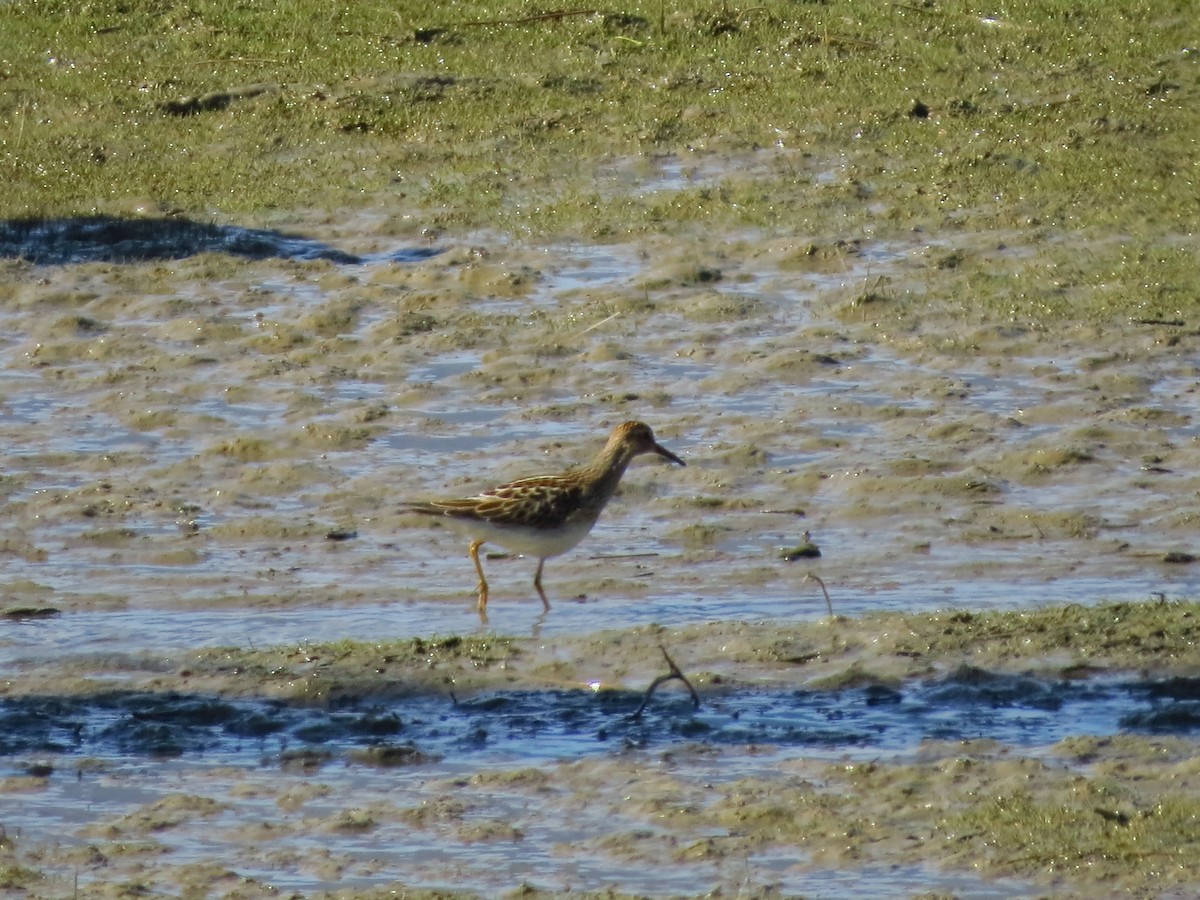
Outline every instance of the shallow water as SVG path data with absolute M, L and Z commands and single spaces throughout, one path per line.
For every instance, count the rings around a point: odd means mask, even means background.
M 376 885 L 402 871 L 408 883 L 453 884 L 486 894 L 525 878 L 549 889 L 599 889 L 619 864 L 625 889 L 653 894 L 698 892 L 706 884 L 773 883 L 782 891 L 893 896 L 902 881 L 910 891 L 940 887 L 981 897 L 1025 895 L 1028 886 L 1013 878 L 997 883 L 923 866 L 888 867 L 897 883 L 872 866 L 814 867 L 793 853 L 767 851 L 729 859 L 711 854 L 684 867 L 667 865 L 650 850 L 633 858 L 603 842 L 628 828 L 650 842 L 646 820 L 632 808 L 618 813 L 591 793 L 596 771 L 638 785 L 646 772 L 665 769 L 707 788 L 749 777 L 773 778 L 792 761 L 866 762 L 935 746 L 1005 745 L 1037 753 L 1045 740 L 1130 729 L 1154 733 L 1185 733 L 1200 727 L 1200 705 L 1195 681 L 1066 683 L 962 669 L 944 679 L 896 689 L 877 686 L 841 691 L 739 691 L 709 696 L 697 712 L 683 696 L 663 690 L 644 717 L 632 720 L 640 695 L 622 691 L 515 691 L 491 693 L 456 702 L 450 695 L 340 702 L 326 708 L 119 689 L 83 699 L 28 697 L 0 704 L 0 753 L 23 760 L 52 760 L 59 770 L 22 798 L 21 812 L 7 821 L 25 835 L 58 834 L 60 847 L 101 838 L 132 841 L 151 828 L 155 851 L 181 866 L 220 859 L 245 878 L 260 878 L 277 888 L 312 889 Z M 576 772 L 547 782 L 520 773 L 552 771 L 566 759 Z M 193 798 L 181 813 L 166 803 L 179 796 L 221 799 L 212 811 Z M 83 885 L 105 881 L 104 871 L 74 870 Z M 381 769 L 354 752 L 394 754 Z M 454 843 L 474 827 L 483 829 L 460 850 Z M 497 782 L 473 780 L 487 771 L 503 776 Z
M 129 811 L 187 791 L 222 797 L 230 808 L 159 833 L 173 865 L 226 857 L 248 820 L 271 820 L 284 782 L 305 780 L 279 763 L 299 747 L 331 755 L 307 760 L 328 793 L 298 807 L 317 821 L 384 796 L 421 805 L 442 796 L 441 781 L 512 766 L 620 759 L 636 768 L 696 746 L 713 749 L 723 778 L 747 777 L 788 758 L 908 758 L 927 740 L 993 740 L 1033 754 L 1069 734 L 1195 733 L 1198 712 L 1188 686 L 1129 680 L 1060 683 L 960 671 L 918 684 L 827 692 L 738 689 L 709 696 L 699 713 L 665 686 L 641 722 L 627 719 L 644 681 L 617 691 L 497 691 L 474 697 L 360 698 L 332 708 L 147 690 L 137 679 L 181 668 L 190 650 L 484 632 L 554 641 L 607 629 L 737 620 L 782 622 L 823 618 L 826 604 L 807 572 L 825 579 L 838 615 L 960 607 L 974 610 L 1196 594 L 1200 568 L 1164 561 L 1166 551 L 1193 549 L 1200 449 L 1195 360 L 1147 331 L 1055 335 L 930 321 L 920 333 L 894 328 L 860 297 L 885 280 L 896 297 L 920 296 L 950 244 L 1006 258 L 1035 252 L 979 236 L 817 248 L 797 239 L 523 247 L 493 237 L 412 249 L 361 235 L 350 221 L 320 239 L 283 235 L 273 253 L 219 230 L 189 255 L 172 242 L 150 254 L 89 244 L 69 263 L 61 228 L 40 256 L 21 238 L 0 289 L 0 437 L 9 449 L 3 474 L 5 606 L 57 610 L 55 617 L 0 619 L 0 750 L 13 777 L 44 758 L 57 769 L 2 823 L 28 843 L 84 844 Z M 412 884 L 458 883 L 487 893 L 554 870 L 554 887 L 603 888 L 613 860 L 600 851 L 572 858 L 555 835 L 572 823 L 582 840 L 606 834 L 604 817 L 574 822 L 570 803 L 484 789 L 472 814 L 493 824 L 516 804 L 528 820 L 519 863 L 503 839 L 464 836 L 462 823 L 415 833 L 385 816 L 362 836 L 350 825 L 289 826 L 268 855 L 238 858 L 237 872 L 295 890 L 388 883 L 400 859 Z M 401 514 L 399 500 L 452 492 L 584 460 L 615 422 L 644 418 L 688 468 L 634 462 L 619 495 L 583 547 L 547 564 L 548 616 L 532 596 L 532 561 L 488 559 L 493 598 L 486 624 L 473 611 L 474 574 L 458 536 Z M 692 893 L 742 882 L 830 896 L 892 896 L 896 884 L 1011 896 L 1027 890 L 917 867 L 826 869 L 766 851 L 751 858 L 686 865 L 624 859 L 628 891 Z M 347 755 L 382 742 L 413 747 L 429 761 L 378 770 Z M 28 699 L 11 685 L 62 671 L 60 690 Z M 822 558 L 790 563 L 779 557 L 811 530 Z M 323 841 L 346 861 L 295 862 Z M 664 165 L 664 186 L 705 177 Z M 111 686 L 105 694 L 78 690 L 77 679 Z M 94 882 L 104 871 L 74 864 Z
M 289 747 L 316 748 L 337 759 L 353 747 L 403 746 L 428 757 L 487 766 L 549 763 L 619 750 L 658 750 L 689 741 L 716 747 L 762 746 L 804 749 L 808 756 L 861 759 L 910 754 L 925 741 L 965 742 L 984 740 L 1022 747 L 1039 747 L 1075 734 L 1106 735 L 1123 729 L 1166 734 L 1200 731 L 1200 683 L 1189 679 L 1073 683 L 997 674 L 965 667 L 944 678 L 899 689 L 880 685 L 839 691 L 751 690 L 712 695 L 696 710 L 685 695 L 662 689 L 651 714 L 633 717 L 643 698 L 634 691 L 540 690 L 495 691 L 460 699 L 452 693 L 401 699 L 343 698 L 321 708 L 173 692 L 158 693 L 118 687 L 92 697 L 18 697 L 0 701 L 0 755 L 75 754 L 96 758 L 193 756 L 207 765 L 247 765 L 284 758 Z
M 544 615 L 539 601 L 493 602 L 486 624 L 478 621 L 472 597 L 455 604 L 407 601 L 324 606 L 318 597 L 280 609 L 226 606 L 210 609 L 127 608 L 73 612 L 47 618 L 0 623 L 0 676 L 18 672 L 25 666 L 50 663 L 67 655 L 102 653 L 175 654 L 195 646 L 265 647 L 275 645 L 302 645 L 310 641 L 363 640 L 444 634 L 493 634 L 540 637 L 570 636 L 613 627 L 671 623 L 672 628 L 730 617 L 727 598 L 649 594 L 636 598 L 559 601 Z M 908 611 L 927 608 L 966 607 L 977 610 L 1010 608 L 1014 589 L 1043 590 L 1039 584 L 1014 578 L 1010 581 L 976 582 L 968 595 L 960 586 L 934 592 L 925 585 L 900 587 L 854 596 L 835 593 L 837 614 L 851 616 L 875 610 Z M 737 618 L 749 621 L 815 620 L 827 614 L 824 599 L 814 584 L 799 593 L 779 586 L 738 603 Z M 1068 589 L 1041 595 L 1044 602 L 1089 602 L 1100 596 L 1120 600 L 1142 600 L 1164 583 L 1148 580 L 1118 595 L 1108 579 L 1071 579 Z M 637 558 L 626 563 L 643 568 L 657 561 Z M 516 561 L 505 561 L 504 573 L 517 566 Z
M 616 870 L 625 889 L 651 896 L 694 894 L 698 883 L 729 888 L 766 883 L 782 893 L 890 897 L 940 888 L 961 891 L 978 898 L 1008 897 L 1024 884 L 1013 878 L 1001 885 L 969 874 L 947 875 L 930 866 L 808 866 L 796 856 L 763 850 L 729 859 L 696 857 L 683 866 L 606 851 L 603 839 L 637 825 L 648 857 L 671 848 L 634 816 L 622 817 L 603 803 L 603 811 L 571 801 L 569 810 L 538 801 L 522 784 L 468 784 L 475 767 L 460 764 L 427 771 L 390 770 L 388 800 L 380 802 L 378 777 L 358 768 L 331 775 L 328 767 L 315 776 L 321 786 L 338 785 L 334 801 L 320 790 L 304 806 L 304 824 L 317 827 L 317 834 L 297 839 L 301 815 L 291 811 L 286 791 L 305 795 L 305 778 L 252 767 L 204 768 L 163 761 L 150 766 L 130 764 L 79 781 L 65 780 L 48 792 L 27 798 L 27 818 L 48 831 L 76 829 L 88 819 L 70 811 L 102 808 L 110 813 L 105 829 L 118 834 L 131 832 L 138 816 L 160 797 L 156 782 L 169 781 L 175 790 L 234 797 L 233 803 L 204 816 L 201 824 L 162 827 L 147 850 L 150 858 L 164 854 L 198 866 L 216 858 L 246 879 L 264 879 L 278 890 L 303 891 L 363 889 L 379 884 L 385 873 L 404 872 L 407 883 L 452 884 L 487 896 L 522 881 L 557 893 L 612 884 Z M 691 769 L 720 779 L 719 759 L 698 757 L 680 761 Z M 674 770 L 679 762 L 655 759 L 647 762 L 647 769 Z M 454 846 L 464 833 L 473 837 L 466 854 Z M 520 835 L 506 834 L 498 819 L 518 825 Z M 98 882 L 87 873 L 77 881 L 84 890 Z M 61 885 L 73 884 L 74 871 L 61 872 Z M 700 833 L 696 842 L 712 839 Z

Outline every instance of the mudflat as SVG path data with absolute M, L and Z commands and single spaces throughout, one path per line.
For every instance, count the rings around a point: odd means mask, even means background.
M 0 640 L 0 887 L 27 896 L 584 896 L 1095 896 L 1188 896 L 1196 891 L 1196 518 L 1200 515 L 1195 210 L 1200 77 L 1187 5 L 1107 4 L 1083 17 L 1067 3 L 1009 4 L 996 16 L 959 4 L 639 4 L 605 11 L 502 8 L 494 4 L 247 8 L 223 4 L 90 6 L 10 1 L 0 12 L 0 422 L 5 571 Z M 637 460 L 591 537 L 545 569 L 549 614 L 531 592 L 532 560 L 489 558 L 489 622 L 472 610 L 474 574 L 461 539 L 401 511 L 401 500 L 459 493 L 584 461 L 623 419 L 644 419 L 688 468 Z M 664 648 L 699 690 L 701 708 L 668 681 L 635 718 L 647 686 L 666 672 Z

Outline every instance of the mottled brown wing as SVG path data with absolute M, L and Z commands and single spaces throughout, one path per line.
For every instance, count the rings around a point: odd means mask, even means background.
M 473 497 L 404 504 L 410 511 L 436 515 L 446 515 L 458 518 L 482 520 L 496 523 L 548 529 L 558 527 L 585 504 L 584 487 L 576 479 L 566 476 L 538 476 L 505 484 Z
M 520 480 L 491 489 L 476 499 L 478 516 L 494 522 L 536 528 L 554 528 L 559 526 L 573 513 L 579 509 L 583 494 L 583 486 L 572 478 L 560 476 L 541 476 Z

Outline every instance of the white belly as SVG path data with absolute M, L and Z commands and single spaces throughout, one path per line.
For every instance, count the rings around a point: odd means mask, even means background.
M 508 525 L 501 526 L 485 521 L 467 520 L 446 516 L 447 523 L 470 538 L 499 546 L 521 555 L 543 559 L 561 555 L 575 546 L 589 533 L 595 523 L 595 519 L 570 520 L 557 529 L 540 529 Z

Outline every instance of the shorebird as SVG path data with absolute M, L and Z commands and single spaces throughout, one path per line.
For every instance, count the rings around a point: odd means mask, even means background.
M 588 534 L 615 491 L 630 461 L 638 455 L 654 453 L 684 467 L 685 461 L 657 443 L 651 428 L 643 422 L 630 421 L 615 427 L 603 448 L 589 464 L 559 474 L 535 476 L 503 484 L 470 497 L 405 503 L 405 510 L 446 518 L 450 524 L 472 538 L 468 550 L 478 575 L 478 607 L 481 617 L 486 617 L 488 586 L 479 556 L 479 548 L 486 542 L 494 543 L 522 555 L 539 558 L 533 583 L 547 611 L 551 607 L 541 584 L 544 562 L 571 549 Z

